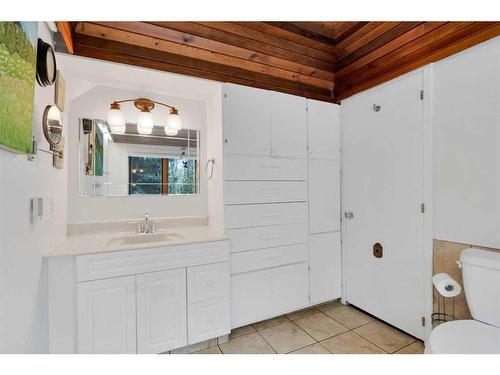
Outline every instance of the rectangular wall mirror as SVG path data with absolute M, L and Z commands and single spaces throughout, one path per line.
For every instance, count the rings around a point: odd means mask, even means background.
M 85 196 L 127 196 L 150 195 L 191 195 L 199 193 L 199 130 L 185 129 L 180 130 L 176 136 L 166 136 L 162 126 L 154 126 L 151 136 L 138 134 L 136 124 L 127 123 L 125 134 L 115 134 L 110 131 L 106 121 L 95 119 L 81 119 L 79 123 L 80 195 Z

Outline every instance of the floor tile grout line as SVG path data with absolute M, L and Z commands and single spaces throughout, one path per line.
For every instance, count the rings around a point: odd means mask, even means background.
M 420 341 L 424 342 L 422 340 L 418 339 L 416 339 L 416 340 L 409 344 L 397 350 L 397 351 L 391 354 L 395 354 L 404 349 Z
M 256 331 L 260 337 L 264 340 L 275 353 L 275 354 L 279 354 L 278 353 L 274 347 L 267 341 L 259 331 Z M 270 326 L 269 328 L 271 328 Z
M 386 354 L 393 354 L 391 353 L 390 353 L 378 345 L 374 342 L 358 333 L 353 329 L 350 331 L 359 337 L 371 343 L 376 346 L 376 347 L 380 349 Z M 355 329 L 357 329 L 356 327 Z

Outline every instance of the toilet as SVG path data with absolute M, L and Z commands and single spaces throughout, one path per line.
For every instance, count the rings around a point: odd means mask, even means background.
M 473 320 L 458 320 L 444 323 L 433 329 L 427 343 L 425 352 L 435 354 L 500 354 L 500 253 L 473 248 L 463 250 L 460 256 L 460 265 L 462 269 L 464 288 L 467 301 Z

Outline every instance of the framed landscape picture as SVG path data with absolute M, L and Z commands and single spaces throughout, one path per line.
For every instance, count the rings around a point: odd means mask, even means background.
M 0 22 L 0 147 L 12 151 L 22 153 L 30 153 L 32 148 L 32 129 L 34 90 L 36 71 L 36 49 L 38 37 L 38 22 Z

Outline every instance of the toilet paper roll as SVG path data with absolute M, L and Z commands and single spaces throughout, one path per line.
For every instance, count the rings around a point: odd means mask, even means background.
M 455 297 L 461 293 L 461 286 L 452 277 L 445 273 L 441 273 L 434 275 L 432 279 L 434 286 L 441 295 L 445 297 Z

